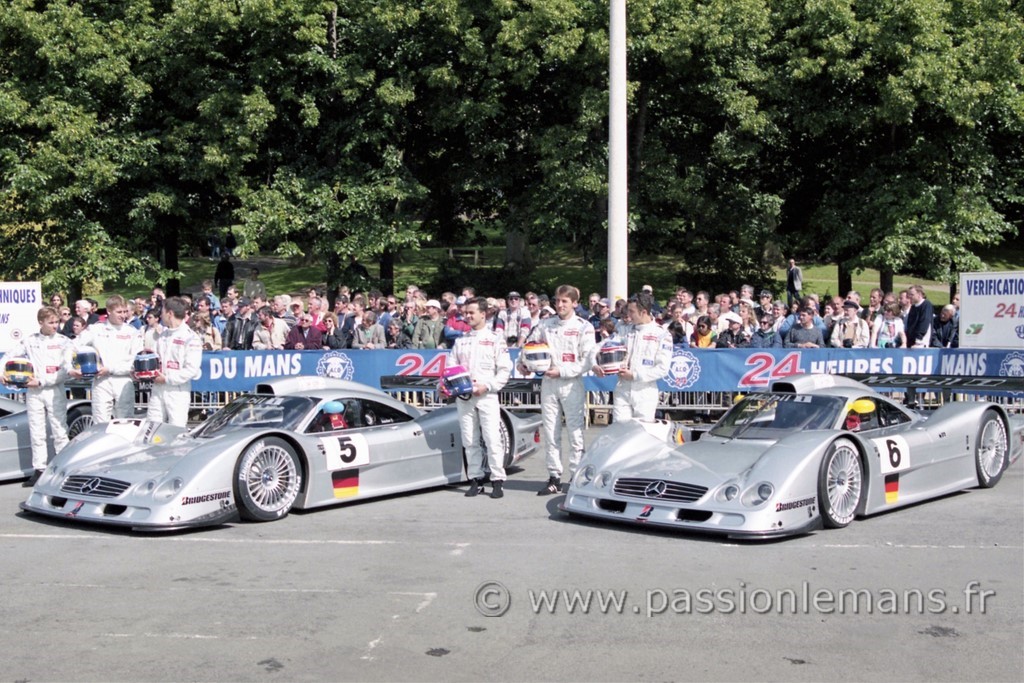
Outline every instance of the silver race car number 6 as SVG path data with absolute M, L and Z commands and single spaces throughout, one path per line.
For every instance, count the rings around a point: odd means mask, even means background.
M 320 438 L 320 442 L 324 447 L 327 469 L 335 470 L 361 466 L 369 463 L 369 448 L 365 438 L 362 434 L 354 433 Z
M 886 474 L 903 471 L 910 467 L 910 451 L 908 442 L 901 436 L 894 435 L 873 440 L 880 454 L 881 473 Z

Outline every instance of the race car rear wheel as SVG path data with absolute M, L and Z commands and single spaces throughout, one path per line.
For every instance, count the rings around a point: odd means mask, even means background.
M 839 528 L 847 526 L 855 517 L 863 492 L 863 466 L 856 446 L 849 439 L 837 439 L 830 446 L 821 464 L 818 485 L 820 512 L 825 526 L 829 528 Z
M 507 468 L 512 465 L 515 457 L 515 446 L 512 427 L 506 414 L 502 411 L 499 429 L 501 447 L 504 454 L 503 468 Z
M 80 433 L 92 425 L 94 421 L 93 419 L 90 405 L 81 405 L 67 411 L 68 438 L 73 439 Z
M 298 457 L 293 447 L 285 440 L 275 437 L 263 437 L 249 445 L 238 460 L 235 471 L 235 493 L 240 516 L 244 519 L 252 521 L 272 521 L 286 516 L 297 498 L 301 485 L 301 470 Z
M 987 411 L 984 416 L 977 437 L 975 462 L 979 486 L 983 488 L 990 488 L 996 485 L 1000 479 L 1007 463 L 1008 451 L 1008 441 L 1005 426 L 1001 418 L 992 411 Z

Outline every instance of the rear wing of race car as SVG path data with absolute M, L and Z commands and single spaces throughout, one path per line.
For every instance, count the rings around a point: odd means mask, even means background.
M 968 392 L 1024 392 L 1024 377 L 994 376 L 913 375 L 905 374 L 864 374 L 846 373 L 844 376 L 877 389 L 889 388 L 896 389 L 907 388 L 931 390 L 939 390 L 948 389 Z
M 440 407 L 447 402 L 442 400 L 438 391 L 438 376 L 393 375 L 380 377 L 381 389 L 394 395 L 401 400 L 426 410 Z M 501 405 L 508 409 L 526 411 L 540 410 L 539 396 L 541 383 L 540 379 L 512 379 L 499 391 L 498 396 Z
M 404 375 L 380 376 L 380 385 L 383 390 L 419 391 L 432 392 L 437 390 L 439 377 L 433 376 Z M 541 379 L 511 379 L 499 392 L 499 396 L 513 394 L 539 394 L 541 385 Z

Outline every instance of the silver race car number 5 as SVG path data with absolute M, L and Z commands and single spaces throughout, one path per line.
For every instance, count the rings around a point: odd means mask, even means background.
M 884 474 L 899 472 L 908 469 L 910 465 L 910 450 L 908 442 L 902 436 L 895 435 L 882 438 L 872 439 L 878 449 L 880 457 L 881 471 Z
M 327 469 L 334 470 L 349 468 L 369 464 L 369 448 L 365 438 L 362 434 L 354 433 L 325 437 L 320 439 L 326 458 Z

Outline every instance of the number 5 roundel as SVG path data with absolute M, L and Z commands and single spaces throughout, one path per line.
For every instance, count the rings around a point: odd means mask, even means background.
M 365 437 L 358 433 L 327 436 L 320 439 L 324 449 L 326 460 L 327 470 L 338 470 L 361 466 L 369 463 L 369 448 Z

